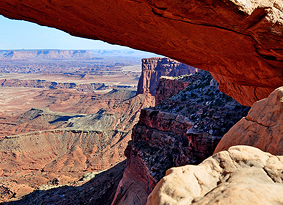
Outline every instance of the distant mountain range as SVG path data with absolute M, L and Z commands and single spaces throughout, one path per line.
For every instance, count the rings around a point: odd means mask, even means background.
M 47 50 L 43 49 L 45 50 L 0 50 L 0 60 L 96 60 L 103 57 L 116 57 L 120 56 L 125 57 L 137 57 L 141 58 L 157 56 L 156 54 L 149 53 L 141 51 L 135 50 Z

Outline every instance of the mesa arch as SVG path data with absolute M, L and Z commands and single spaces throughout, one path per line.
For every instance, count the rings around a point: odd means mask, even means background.
M 283 84 L 282 70 L 283 66 L 283 43 L 282 39 L 283 5 L 282 0 L 260 0 L 256 1 L 246 0 L 177 0 L 173 1 L 167 0 L 90 0 L 86 1 L 82 0 L 0 0 L 0 13 L 8 18 L 25 20 L 60 29 L 73 35 L 93 39 L 99 39 L 110 43 L 123 45 L 168 56 L 182 62 L 202 69 L 209 70 L 220 83 L 220 89 L 244 105 L 251 105 L 257 100 L 265 97 L 272 91 Z

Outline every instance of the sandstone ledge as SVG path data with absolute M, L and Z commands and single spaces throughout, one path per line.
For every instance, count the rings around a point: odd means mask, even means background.
M 283 176 L 282 172 L 283 166 L 283 156 L 274 156 L 268 153 L 263 152 L 256 148 L 245 146 L 230 147 L 228 151 L 223 151 L 210 157 L 197 166 L 189 165 L 170 169 L 166 172 L 166 176 L 158 183 L 152 193 L 149 195 L 147 205 L 156 205 L 160 204 L 175 205 L 193 204 L 198 205 L 204 204 L 209 205 L 219 205 L 260 204 L 264 205 L 279 204 L 283 204 L 283 186 L 282 182 Z

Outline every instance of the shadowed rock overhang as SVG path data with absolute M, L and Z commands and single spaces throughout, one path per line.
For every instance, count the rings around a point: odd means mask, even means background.
M 36 1 L 30 0 L 1 0 L 0 5 L 0 13 L 8 18 L 25 20 L 60 29 L 73 35 L 93 39 L 99 39 L 114 44 L 118 44 L 167 56 L 198 68 L 210 71 L 220 84 L 220 90 L 231 96 L 242 104 L 251 106 L 256 100 L 264 98 L 272 91 L 283 84 L 282 72 L 283 64 L 282 17 L 283 2 L 279 0 L 261 0 L 257 1 L 235 0 L 158 0 L 91 0 L 87 1 L 81 0 L 40 0 Z

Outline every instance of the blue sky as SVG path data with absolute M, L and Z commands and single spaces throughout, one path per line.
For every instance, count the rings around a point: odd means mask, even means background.
M 21 49 L 64 49 L 62 50 L 75 49 L 109 49 L 113 50 L 120 49 L 129 49 L 128 47 L 124 47 L 116 45 L 109 44 L 102 41 L 85 39 L 77 37 L 74 37 L 62 31 L 52 28 L 37 25 L 37 24 L 24 21 L 14 20 L 9 19 L 4 17 L 0 15 L 0 50 Z

